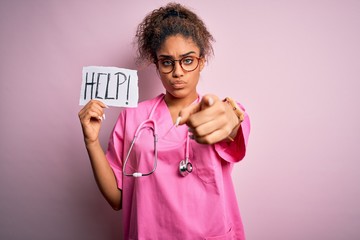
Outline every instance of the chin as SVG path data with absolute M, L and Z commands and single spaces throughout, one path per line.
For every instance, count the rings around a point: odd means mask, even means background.
M 172 95 L 170 96 L 177 99 L 181 99 L 189 97 L 193 95 L 194 93 L 184 90 L 186 89 L 183 89 L 179 90 L 167 91 L 167 94 Z M 197 92 L 196 95 L 197 97 Z

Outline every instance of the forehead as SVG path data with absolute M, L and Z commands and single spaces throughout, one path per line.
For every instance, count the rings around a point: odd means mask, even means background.
M 170 36 L 166 38 L 166 39 L 157 52 L 157 56 L 161 56 L 161 55 L 174 57 L 178 57 L 190 52 L 194 52 L 194 55 L 199 55 L 200 53 L 199 47 L 197 45 L 192 39 L 191 37 L 185 37 L 181 35 L 176 35 L 174 36 Z

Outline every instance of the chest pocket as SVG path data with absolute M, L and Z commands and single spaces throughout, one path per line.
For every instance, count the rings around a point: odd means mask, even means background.
M 191 141 L 190 161 L 194 167 L 193 174 L 196 174 L 201 180 L 203 182 L 207 184 L 211 184 L 216 182 L 215 173 L 220 170 L 220 161 L 216 155 L 212 145 L 199 144 L 194 141 Z

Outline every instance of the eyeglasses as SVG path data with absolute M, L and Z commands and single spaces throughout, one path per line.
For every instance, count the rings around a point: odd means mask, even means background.
M 174 60 L 167 58 L 165 58 L 157 60 L 157 64 L 158 68 L 161 73 L 166 74 L 170 73 L 174 70 L 175 66 L 175 62 L 178 61 L 181 67 L 185 72 L 189 72 L 193 71 L 198 67 L 199 63 L 199 61 L 201 58 L 193 56 L 187 56 L 178 60 Z

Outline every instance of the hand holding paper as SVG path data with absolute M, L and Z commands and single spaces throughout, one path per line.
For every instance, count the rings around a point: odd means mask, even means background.
M 84 140 L 87 146 L 88 145 L 94 143 L 98 141 L 98 137 L 101 125 L 101 122 L 106 119 L 105 118 L 104 108 L 108 107 L 103 103 L 97 100 L 92 100 L 86 104 L 81 110 L 78 115 L 80 120 L 84 136 Z

